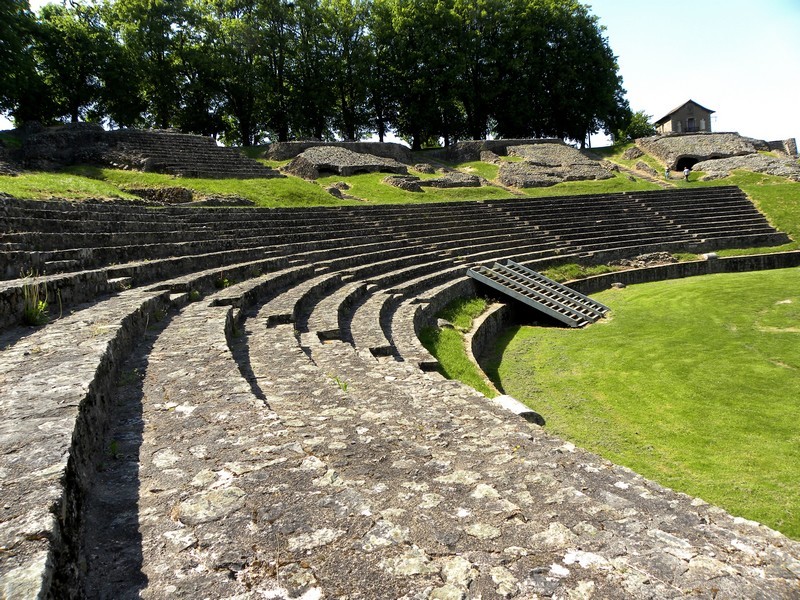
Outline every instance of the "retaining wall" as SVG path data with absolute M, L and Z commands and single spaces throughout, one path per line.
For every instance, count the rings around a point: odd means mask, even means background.
M 594 293 L 607 289 L 617 282 L 627 285 L 719 273 L 729 273 L 788 268 L 800 266 L 800 250 L 782 253 L 718 258 L 713 258 L 708 260 L 687 262 L 614 272 L 569 282 L 569 287 L 584 294 Z

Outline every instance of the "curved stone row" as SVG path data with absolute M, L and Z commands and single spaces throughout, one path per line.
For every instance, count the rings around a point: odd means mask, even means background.
M 129 278 L 127 291 L 91 290 L 64 307 L 64 316 L 37 330 L 8 327 L 3 335 L 2 459 L 4 518 L 0 526 L 0 571 L 6 596 L 38 590 L 79 597 L 113 584 L 121 597 L 286 597 L 314 590 L 327 597 L 526 597 L 596 593 L 602 597 L 672 597 L 684 594 L 789 597 L 800 576 L 798 545 L 776 533 L 660 487 L 552 437 L 530 423 L 504 413 L 471 389 L 419 369 L 433 363 L 414 333 L 453 296 L 474 294 L 474 283 L 463 276 L 469 264 L 509 257 L 542 265 L 560 259 L 638 252 L 635 225 L 645 247 L 711 249 L 734 243 L 750 204 L 738 190 L 722 189 L 659 204 L 659 193 L 440 205 L 302 210 L 122 210 L 117 240 L 103 237 L 104 208 L 8 202 L 3 215 L 24 220 L 26 210 L 52 211 L 3 232 L 1 242 L 17 253 L 67 252 L 81 240 L 59 224 L 79 220 L 73 232 L 104 243 L 87 254 L 92 269 L 45 275 L 54 285 L 92 272 Z M 202 245 L 203 252 L 111 265 L 125 246 L 135 255 L 137 234 L 150 219 L 166 243 Z M 8 279 L 1 290 L 5 302 L 24 284 Z M 750 236 L 781 237 L 763 225 Z M 116 535 L 114 523 L 126 526 L 129 538 Z M 129 351 L 144 333 L 146 342 Z

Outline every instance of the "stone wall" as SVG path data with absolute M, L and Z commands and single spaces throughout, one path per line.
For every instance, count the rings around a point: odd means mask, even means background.
M 690 134 L 674 134 L 636 139 L 636 145 L 646 153 L 655 157 L 674 170 L 679 169 L 679 165 L 683 159 L 690 159 L 695 162 L 706 160 L 741 156 L 755 153 L 760 150 L 768 150 L 766 142 L 743 137 L 736 133 L 694 133 Z
M 571 282 L 567 286 L 586 295 L 610 288 L 612 284 L 617 282 L 629 285 L 718 273 L 729 273 L 800 267 L 800 250 L 783 253 L 717 258 L 706 260 L 677 263 L 646 268 L 614 272 Z
M 549 138 L 545 139 L 510 139 L 488 140 L 471 140 L 458 142 L 446 148 L 427 151 L 428 155 L 436 159 L 441 159 L 456 162 L 464 162 L 481 160 L 481 152 L 489 151 L 501 156 L 506 154 L 509 147 L 524 145 L 549 144 L 565 144 L 561 139 Z
M 797 144 L 795 138 L 790 138 L 785 140 L 769 141 L 766 142 L 770 150 L 775 150 L 784 152 L 793 157 L 798 157 L 798 151 Z

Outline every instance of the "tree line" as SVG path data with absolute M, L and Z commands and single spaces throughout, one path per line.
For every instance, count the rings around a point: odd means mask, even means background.
M 115 0 L 96 2 L 71 0 L 45 6 L 34 16 L 26 0 L 0 0 L 0 110 L 20 122 L 94 121 L 110 126 L 171 128 L 217 137 L 230 144 L 246 145 L 294 139 L 361 139 L 374 133 L 381 139 L 391 130 L 410 142 L 415 150 L 436 139 L 448 144 L 462 139 L 557 137 L 583 142 L 590 133 L 622 129 L 631 116 L 616 61 L 597 19 L 582 3 L 571 0 Z

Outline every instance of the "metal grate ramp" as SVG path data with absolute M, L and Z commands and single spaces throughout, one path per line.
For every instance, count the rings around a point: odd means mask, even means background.
M 468 269 L 467 275 L 572 327 L 581 327 L 594 322 L 603 317 L 610 310 L 606 306 L 555 281 L 510 260 L 506 260 L 489 267 L 483 265 Z

